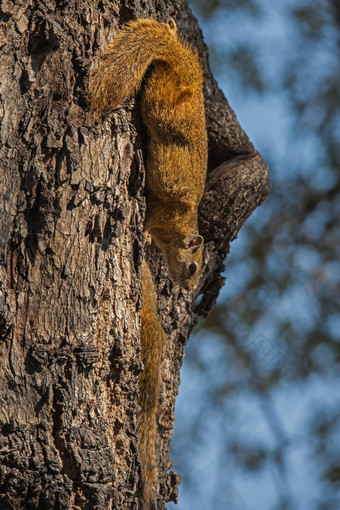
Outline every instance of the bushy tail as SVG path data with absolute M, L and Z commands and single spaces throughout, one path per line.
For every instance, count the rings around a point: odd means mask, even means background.
M 163 345 L 165 337 L 164 331 L 159 321 L 157 310 L 157 297 L 149 267 L 143 260 L 142 271 L 143 297 L 144 305 L 141 313 L 142 321 L 141 339 L 142 355 L 142 360 L 144 365 L 144 369 L 140 377 L 139 390 L 139 404 L 141 408 L 137 423 L 139 443 L 139 455 L 142 467 L 143 498 L 149 508 L 154 499 L 155 489 L 155 485 L 157 478 L 156 448 L 157 432 L 157 426 L 156 419 L 158 410 L 160 381 L 160 370 Z
M 91 108 L 100 113 L 109 112 L 134 94 L 140 87 L 144 74 L 151 63 L 156 60 L 162 60 L 172 67 L 184 86 L 190 85 L 193 81 L 202 80 L 202 72 L 197 53 L 185 43 L 179 40 L 175 23 L 171 20 L 168 25 L 151 19 L 137 19 L 124 26 L 118 33 L 115 39 L 104 51 L 101 55 L 102 60 L 99 66 L 92 74 L 90 85 L 90 100 Z

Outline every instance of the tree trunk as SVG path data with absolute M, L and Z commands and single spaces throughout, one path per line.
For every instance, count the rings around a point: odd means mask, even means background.
M 200 208 L 200 230 L 206 241 L 204 269 L 195 293 L 185 293 L 169 281 L 163 259 L 154 246 L 149 251 L 158 292 L 160 313 L 168 340 L 163 361 L 158 444 L 160 486 L 158 496 L 158 508 L 165 509 L 166 502 L 177 498 L 178 475 L 170 469 L 169 450 L 173 431 L 174 407 L 184 346 L 195 320 L 193 309 L 197 296 L 203 294 L 194 312 L 206 314 L 213 304 L 223 283 L 220 273 L 231 241 L 253 209 L 263 201 L 268 191 L 268 176 L 266 167 L 237 122 L 234 114 L 216 85 L 207 67 L 207 54 L 197 22 L 186 5 L 179 0 L 163 3 L 156 1 L 35 0 L 2 0 L 0 13 L 2 22 L 0 32 L 1 57 L 0 294 L 0 509 L 142 509 L 136 425 L 139 375 L 142 369 L 140 358 L 141 263 L 144 252 L 142 229 L 145 209 L 143 194 L 146 138 L 136 100 L 100 121 L 94 120 L 87 107 L 88 77 L 96 52 L 114 38 L 116 29 L 131 18 L 154 16 L 163 21 L 173 16 L 181 33 L 198 47 L 206 66 L 205 90 L 209 141 L 209 173 L 206 192 Z

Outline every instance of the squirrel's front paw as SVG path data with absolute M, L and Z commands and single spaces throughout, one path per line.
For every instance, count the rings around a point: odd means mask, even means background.
M 150 234 L 148 233 L 150 232 L 144 232 L 144 237 L 147 245 L 151 245 L 152 241 L 152 238 Z

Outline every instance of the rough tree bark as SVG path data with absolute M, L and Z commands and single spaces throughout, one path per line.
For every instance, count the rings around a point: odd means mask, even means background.
M 182 34 L 198 47 L 206 66 L 205 90 L 209 139 L 209 173 L 206 192 L 200 208 L 200 230 L 206 241 L 204 269 L 196 291 L 190 295 L 169 282 L 162 256 L 152 247 L 150 255 L 158 289 L 160 313 L 168 339 L 164 355 L 159 423 L 159 449 L 160 483 L 157 506 L 164 509 L 167 501 L 176 500 L 178 477 L 170 468 L 169 451 L 173 429 L 174 409 L 185 342 L 195 322 L 195 313 L 206 314 L 214 303 L 223 282 L 220 275 L 230 243 L 248 216 L 264 199 L 268 191 L 268 176 L 266 166 L 238 124 L 235 116 L 216 84 L 207 66 L 207 54 L 197 22 L 183 1 L 135 0 L 67 0 L 2 0 L 0 40 L 1 50 L 0 287 L 0 509 L 142 509 L 139 493 L 140 468 L 136 430 L 138 379 L 141 369 L 140 354 L 141 262 L 144 252 L 142 230 L 145 207 L 143 195 L 145 134 L 138 111 L 138 99 L 99 123 L 88 113 L 86 97 L 89 73 L 95 53 L 113 39 L 117 27 L 134 17 L 154 16 L 164 21 L 173 16 Z

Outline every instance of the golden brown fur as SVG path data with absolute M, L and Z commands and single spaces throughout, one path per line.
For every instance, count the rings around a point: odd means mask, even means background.
M 150 19 L 139 19 L 126 25 L 118 33 L 114 41 L 103 51 L 101 63 L 92 76 L 90 95 L 92 109 L 100 113 L 108 113 L 139 90 L 145 73 L 149 71 L 142 90 L 141 99 L 142 118 L 151 135 L 146 168 L 146 191 L 147 207 L 145 229 L 165 255 L 171 280 L 188 290 L 193 288 L 201 268 L 203 238 L 199 235 L 197 225 L 197 211 L 204 189 L 207 161 L 207 138 L 202 87 L 203 83 L 203 71 L 197 52 L 178 37 L 175 23 L 164 24 Z M 152 503 L 156 476 L 156 418 L 158 405 L 161 355 L 164 333 L 158 318 L 156 303 L 156 295 L 148 265 L 143 261 L 143 290 L 144 304 L 142 312 L 142 359 L 145 367 L 140 379 L 140 401 L 141 411 L 138 421 L 138 430 L 143 476 L 143 498 L 148 504 Z
M 148 504 L 153 500 L 154 492 L 154 487 L 157 477 L 156 452 L 157 422 L 156 421 L 158 408 L 160 381 L 160 369 L 163 345 L 165 340 L 165 333 L 158 319 L 157 306 L 157 298 L 150 271 L 145 259 L 142 266 L 143 306 L 141 314 L 141 337 L 142 359 L 144 369 L 140 377 L 139 388 L 140 393 L 139 400 L 141 411 L 138 417 L 137 427 L 139 442 L 139 454 L 143 471 L 143 498 Z

